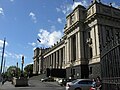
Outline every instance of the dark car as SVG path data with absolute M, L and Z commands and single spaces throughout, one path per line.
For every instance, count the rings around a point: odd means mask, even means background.
M 50 77 L 46 77 L 46 78 L 40 80 L 43 82 L 51 82 L 56 81 L 54 79 Z

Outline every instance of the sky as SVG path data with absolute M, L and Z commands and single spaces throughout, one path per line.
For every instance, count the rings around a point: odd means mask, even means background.
M 87 8 L 90 5 L 91 1 L 92 0 L 74 0 L 74 3 L 73 0 L 0 0 L 0 63 L 1 61 L 2 55 L 1 55 L 3 47 L 3 41 L 5 37 L 6 39 L 6 41 L 5 46 L 6 44 L 5 50 L 5 54 L 6 66 L 7 67 L 14 65 L 18 62 L 19 67 L 21 67 L 21 59 L 23 55 L 25 58 L 24 62 L 24 66 L 29 65 L 27 64 L 33 63 L 33 50 L 37 47 L 50 47 L 55 43 L 60 40 L 60 39 L 63 35 L 64 28 L 66 21 L 66 17 L 79 3 Z M 101 0 L 101 2 L 107 4 L 112 3 L 113 6 L 118 8 L 120 5 L 120 1 L 118 0 Z M 37 41 L 37 39 L 38 37 L 41 41 L 41 43 Z

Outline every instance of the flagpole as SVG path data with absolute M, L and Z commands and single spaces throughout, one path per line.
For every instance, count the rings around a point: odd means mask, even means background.
M 2 55 L 1 66 L 0 74 L 2 74 L 2 69 L 4 57 L 4 53 L 5 47 L 6 38 L 4 38 L 3 49 Z
M 3 71 L 3 75 L 5 72 L 5 68 L 6 58 L 4 58 L 4 62 Z

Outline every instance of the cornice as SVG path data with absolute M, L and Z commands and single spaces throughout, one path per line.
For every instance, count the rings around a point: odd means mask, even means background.
M 76 22 L 72 24 L 72 25 L 67 28 L 66 29 L 64 32 L 66 34 L 67 34 L 73 30 L 74 30 L 74 28 L 78 26 L 80 23 L 80 21 L 76 21 Z
M 48 54 L 50 52 L 63 44 L 64 44 L 64 40 L 62 40 L 62 41 L 57 44 L 56 43 L 53 47 L 52 45 L 52 48 L 51 48 L 47 51 L 42 54 L 43 55 Z

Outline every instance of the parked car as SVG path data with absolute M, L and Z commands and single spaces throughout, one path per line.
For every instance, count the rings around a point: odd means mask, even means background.
M 89 79 L 78 79 L 71 82 L 68 82 L 66 85 L 66 90 L 90 90 L 91 86 L 92 88 L 93 82 L 93 81 Z
M 67 79 L 63 78 L 65 79 L 60 79 L 58 82 L 58 84 L 62 86 L 66 86 L 66 84 L 67 82 L 71 82 L 76 79 Z
M 40 80 L 43 82 L 51 82 L 55 81 L 54 78 L 50 77 L 46 77 L 46 78 Z
M 62 86 L 62 83 L 64 79 L 62 78 L 61 78 L 57 81 L 58 83 L 58 84 Z

